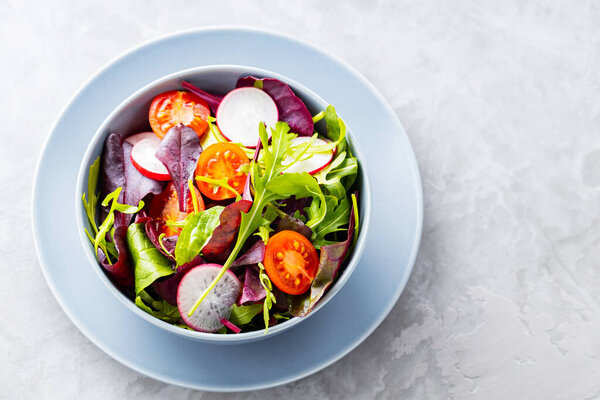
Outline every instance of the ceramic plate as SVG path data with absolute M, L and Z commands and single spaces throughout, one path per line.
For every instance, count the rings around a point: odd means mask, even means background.
M 422 194 L 417 165 L 407 136 L 391 108 L 367 80 L 346 64 L 322 51 L 294 39 L 270 32 L 236 28 L 213 28 L 176 34 L 141 46 L 118 58 L 89 81 L 75 96 L 58 118 L 47 140 L 37 169 L 33 203 L 34 236 L 42 268 L 50 287 L 61 306 L 77 327 L 94 343 L 113 358 L 133 369 L 156 379 L 181 386 L 210 391 L 245 391 L 276 386 L 310 375 L 340 359 L 364 340 L 383 320 L 396 302 L 409 277 L 419 245 L 422 222 Z M 352 131 L 368 164 L 372 188 L 373 214 L 364 254 L 357 268 L 344 287 L 313 317 L 274 337 L 261 341 L 237 345 L 204 344 L 160 329 L 127 309 L 100 281 L 89 263 L 79 239 L 72 199 L 79 165 L 92 136 L 112 110 L 136 90 L 161 77 L 181 70 L 208 64 L 237 64 L 262 68 L 280 73 L 310 88 L 333 105 Z

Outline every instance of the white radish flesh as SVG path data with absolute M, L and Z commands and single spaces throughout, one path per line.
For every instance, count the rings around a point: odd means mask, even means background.
M 242 285 L 233 272 L 227 271 L 214 288 L 197 308 L 192 315 L 188 316 L 190 310 L 221 270 L 222 266 L 217 264 L 203 264 L 192 269 L 183 277 L 178 287 L 177 298 L 178 309 L 185 323 L 195 330 L 203 332 L 215 332 L 223 326 L 222 320 L 228 320 L 232 306 L 236 301 L 242 289 Z
M 267 127 L 267 131 L 270 138 L 270 131 L 269 127 L 274 127 L 278 120 L 279 116 L 276 104 L 270 96 L 260 89 L 252 87 L 244 87 L 233 90 L 224 97 L 219 105 L 216 115 L 217 124 L 222 134 L 230 141 L 236 143 L 240 143 L 246 147 L 254 148 L 257 144 L 259 140 L 259 135 L 258 131 L 259 123 L 263 122 Z
M 164 165 L 155 157 L 156 149 L 161 141 L 155 134 L 154 136 L 143 139 L 134 145 L 131 151 L 131 161 L 135 168 L 146 177 L 161 181 L 167 181 L 171 180 L 170 174 Z
M 334 150 L 328 150 L 323 152 L 311 153 L 310 148 L 321 147 L 328 145 L 330 143 L 318 138 L 316 138 L 309 149 L 300 159 L 300 160 L 292 165 L 283 172 L 289 173 L 306 172 L 312 175 L 317 173 L 330 164 L 334 156 Z M 291 141 L 291 146 L 293 147 L 300 146 L 311 140 L 311 137 L 301 136 L 303 137 L 297 137 Z M 288 155 L 287 154 L 282 162 L 282 165 L 288 165 L 293 162 L 295 158 Z
M 154 137 L 158 139 L 157 135 L 153 132 L 144 132 L 136 134 L 135 134 L 125 138 L 125 141 L 133 145 L 135 145 L 143 139 L 152 138 Z

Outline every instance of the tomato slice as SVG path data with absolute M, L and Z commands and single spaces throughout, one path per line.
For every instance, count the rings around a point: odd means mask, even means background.
M 167 224 L 168 221 L 183 221 L 190 213 L 194 211 L 192 198 L 188 197 L 184 213 L 180 211 L 178 197 L 174 184 L 170 182 L 162 193 L 153 197 L 149 204 L 148 211 L 149 216 L 153 218 L 156 228 L 158 234 L 164 233 L 167 237 L 179 234 L 182 228 L 174 227 L 169 227 Z M 204 210 L 205 206 L 202 197 L 196 188 L 194 187 L 198 201 L 198 211 Z
M 286 293 L 294 295 L 302 294 L 308 290 L 317 273 L 319 263 L 319 259 L 316 250 L 310 241 L 302 235 L 294 231 L 286 230 L 276 234 L 269 239 L 266 249 L 264 263 L 266 272 L 273 284 Z
M 149 119 L 151 127 L 154 132 L 158 137 L 163 138 L 172 127 L 181 123 L 191 128 L 201 137 L 206 131 L 208 127 L 207 119 L 210 113 L 208 104 L 202 99 L 196 95 L 192 93 L 184 91 L 167 91 L 155 97 L 151 104 L 149 111 Z
M 206 148 L 200 155 L 195 172 L 196 176 L 200 176 L 216 180 L 220 180 L 227 179 L 227 183 L 235 192 L 224 187 L 203 181 L 198 178 L 196 182 L 199 189 L 204 195 L 213 200 L 222 200 L 236 197 L 236 193 L 240 195 L 243 191 L 247 173 L 242 171 L 243 166 L 250 163 L 246 154 L 238 145 L 231 143 L 215 143 Z

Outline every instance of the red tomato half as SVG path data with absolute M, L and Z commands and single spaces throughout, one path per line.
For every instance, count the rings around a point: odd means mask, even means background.
M 236 191 L 235 193 L 228 189 L 199 180 L 196 181 L 198 187 L 202 193 L 209 198 L 215 200 L 222 200 L 236 197 L 236 193 L 241 194 L 242 194 L 247 174 L 241 171 L 242 166 L 250 163 L 246 154 L 238 145 L 231 143 L 215 143 L 206 148 L 200 155 L 196 169 L 196 175 L 218 180 L 226 178 L 228 185 Z
M 178 196 L 173 183 L 171 181 L 162 193 L 153 197 L 148 208 L 148 213 L 154 220 L 158 234 L 165 233 L 166 237 L 179 234 L 182 228 L 166 226 L 167 221 L 183 221 L 190 213 L 194 211 L 192 199 L 189 196 L 184 212 L 179 211 L 179 205 Z M 205 210 L 205 206 L 201 195 L 195 187 L 194 188 L 198 202 L 199 211 Z
M 180 123 L 191 128 L 201 137 L 206 131 L 208 127 L 207 119 L 210 114 L 208 105 L 204 100 L 192 93 L 184 91 L 169 91 L 159 94 L 152 102 L 149 111 L 149 120 L 153 131 L 158 137 L 163 138 L 170 129 Z
M 286 293 L 294 295 L 302 294 L 308 290 L 317 273 L 319 262 L 317 253 L 311 242 L 304 236 L 294 231 L 286 230 L 276 234 L 269 239 L 266 249 L 264 263 L 266 272 L 273 284 Z

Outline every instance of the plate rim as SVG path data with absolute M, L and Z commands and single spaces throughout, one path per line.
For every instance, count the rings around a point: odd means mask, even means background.
M 216 25 L 177 31 L 144 41 L 139 44 L 120 53 L 94 73 L 76 90 L 54 120 L 47 134 L 37 159 L 33 182 L 34 187 L 31 199 L 31 209 L 34 247 L 46 282 L 58 304 L 73 323 L 88 339 L 109 356 L 132 370 L 162 382 L 185 388 L 215 392 L 240 392 L 265 389 L 289 383 L 309 376 L 333 364 L 351 352 L 378 328 L 396 304 L 412 273 L 421 242 L 423 223 L 423 192 L 419 168 L 414 151 L 406 131 L 391 106 L 375 86 L 356 69 L 345 61 L 317 45 L 300 40 L 287 34 L 268 29 L 247 26 L 227 25 Z M 352 76 L 362 83 L 381 103 L 394 124 L 399 130 L 407 144 L 407 162 L 411 165 L 410 175 L 413 179 L 415 192 L 415 229 L 405 273 L 392 295 L 388 304 L 372 325 L 361 334 L 357 336 L 351 344 L 341 350 L 334 356 L 303 372 L 277 380 L 272 380 L 267 383 L 230 388 L 206 385 L 194 385 L 152 372 L 142 366 L 132 364 L 124 357 L 119 356 L 103 345 L 91 331 L 84 327 L 80 320 L 71 313 L 48 275 L 46 262 L 41 256 L 40 246 L 41 238 L 38 224 L 35 199 L 38 198 L 38 182 L 41 166 L 46 157 L 50 140 L 63 117 L 83 92 L 101 75 L 123 59 L 145 48 L 179 37 L 218 32 L 258 33 L 271 37 L 282 39 L 312 50 L 350 72 Z

